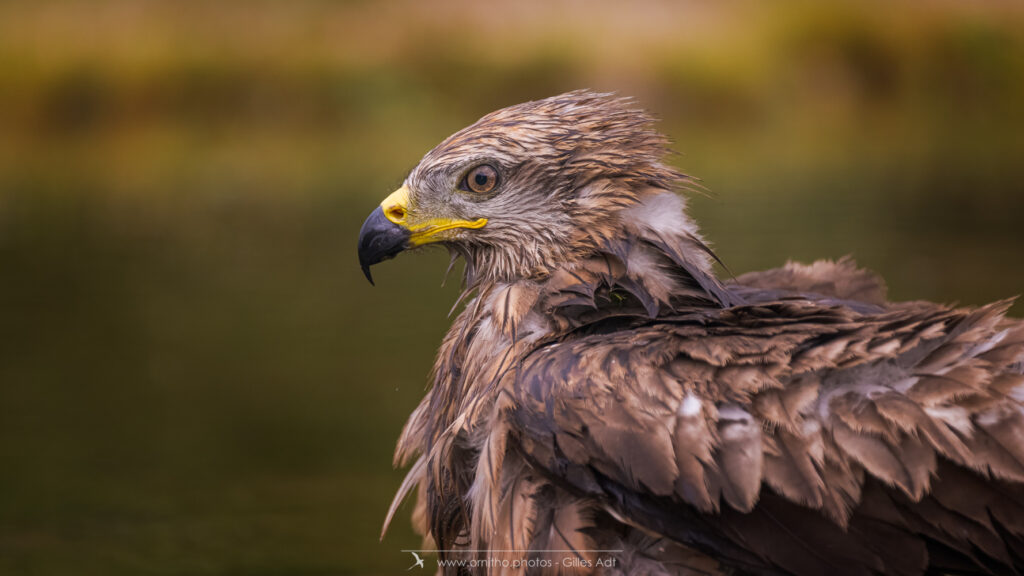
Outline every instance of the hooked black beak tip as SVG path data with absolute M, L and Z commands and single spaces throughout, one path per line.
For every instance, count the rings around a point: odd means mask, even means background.
M 387 219 L 382 208 L 378 206 L 365 221 L 360 230 L 358 242 L 358 255 L 361 268 L 368 281 L 374 285 L 370 270 L 371 266 L 385 260 L 392 258 L 409 247 L 410 231 Z

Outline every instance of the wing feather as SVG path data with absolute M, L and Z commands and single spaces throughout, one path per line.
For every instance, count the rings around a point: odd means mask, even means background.
M 680 542 L 748 565 L 752 560 L 738 552 L 766 530 L 793 531 L 779 537 L 778 545 L 753 550 L 765 567 L 804 566 L 791 555 L 826 543 L 832 532 L 809 533 L 793 522 L 826 522 L 857 536 L 849 543 L 850 573 L 870 573 L 885 565 L 895 573 L 915 574 L 932 542 L 942 546 L 941 565 L 1011 565 L 1024 543 L 1020 539 L 1024 522 L 1003 512 L 985 515 L 944 488 L 940 499 L 935 479 L 951 468 L 971 477 L 986 502 L 1024 502 L 1022 486 L 1014 483 L 1008 497 L 992 492 L 991 482 L 1024 482 L 1024 415 L 1021 410 L 1024 382 L 1019 366 L 1024 353 L 1024 331 L 1003 321 L 1004 305 L 964 311 L 917 303 L 867 311 L 831 301 L 806 299 L 756 303 L 692 315 L 669 316 L 605 330 L 574 332 L 569 337 L 544 343 L 524 359 L 512 386 L 518 395 L 511 424 L 527 456 L 561 484 L 567 482 L 581 493 L 607 500 L 618 518 Z M 962 541 L 951 536 L 958 513 L 976 517 Z M 817 287 L 820 291 L 878 296 L 865 285 L 859 288 Z M 885 532 L 906 551 L 895 555 L 878 537 Z M 795 512 L 802 509 L 817 511 L 816 521 Z

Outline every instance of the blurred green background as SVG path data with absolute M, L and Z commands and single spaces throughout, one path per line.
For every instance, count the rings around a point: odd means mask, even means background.
M 1024 292 L 1024 10 L 1019 2 L 552 3 L 251 1 L 125 2 L 5 2 L 0 5 L 0 574 L 380 574 L 404 571 L 412 559 L 398 550 L 418 546 L 404 512 L 383 544 L 377 540 L 384 513 L 402 475 L 390 466 L 392 447 L 406 416 L 420 399 L 456 286 L 440 287 L 447 256 L 439 250 L 379 266 L 375 290 L 361 277 L 354 254 L 358 225 L 430 147 L 492 109 L 585 86 L 632 95 L 658 115 L 680 154 L 673 161 L 712 191 L 692 199 L 692 210 L 733 272 L 850 253 L 888 278 L 892 297 L 978 304 Z

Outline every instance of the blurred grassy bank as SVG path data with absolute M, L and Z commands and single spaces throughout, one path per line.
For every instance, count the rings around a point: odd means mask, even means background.
M 673 161 L 712 190 L 690 205 L 733 272 L 850 253 L 888 278 L 893 296 L 978 304 L 1024 292 L 1024 178 L 1024 10 L 1008 3 L 780 3 L 517 4 L 509 8 L 472 2 L 337 3 L 308 0 L 297 2 L 6 2 L 0 10 L 0 574 L 302 574 L 393 573 L 410 565 L 399 549 L 417 546 L 403 516 L 384 543 L 376 543 L 380 522 L 402 473 L 390 470 L 390 451 L 406 416 L 419 398 L 456 289 L 439 287 L 447 257 L 437 251 L 379 266 L 375 290 L 364 283 L 355 261 L 354 242 L 362 219 L 431 145 L 491 109 L 584 86 L 633 95 L 659 115 L 681 154 Z

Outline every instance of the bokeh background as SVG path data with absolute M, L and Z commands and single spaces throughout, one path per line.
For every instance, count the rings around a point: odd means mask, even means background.
M 378 288 L 368 286 L 356 266 L 355 241 L 361 221 L 434 143 L 492 109 L 581 87 L 631 94 L 658 115 L 680 154 L 672 162 L 701 179 L 711 193 L 691 199 L 692 210 L 732 272 L 848 254 L 888 277 L 892 297 L 978 304 L 1024 292 L 1024 10 L 1019 2 L 547 2 L 543 3 L 262 1 L 37 1 L 0 3 L 0 574 L 383 574 L 404 571 L 412 560 L 399 549 L 419 546 L 403 513 L 384 542 L 377 542 L 381 521 L 401 476 L 390 465 L 392 447 L 406 416 L 420 399 L 458 282 L 440 287 L 447 256 L 440 251 L 404 257 L 376 268 Z

